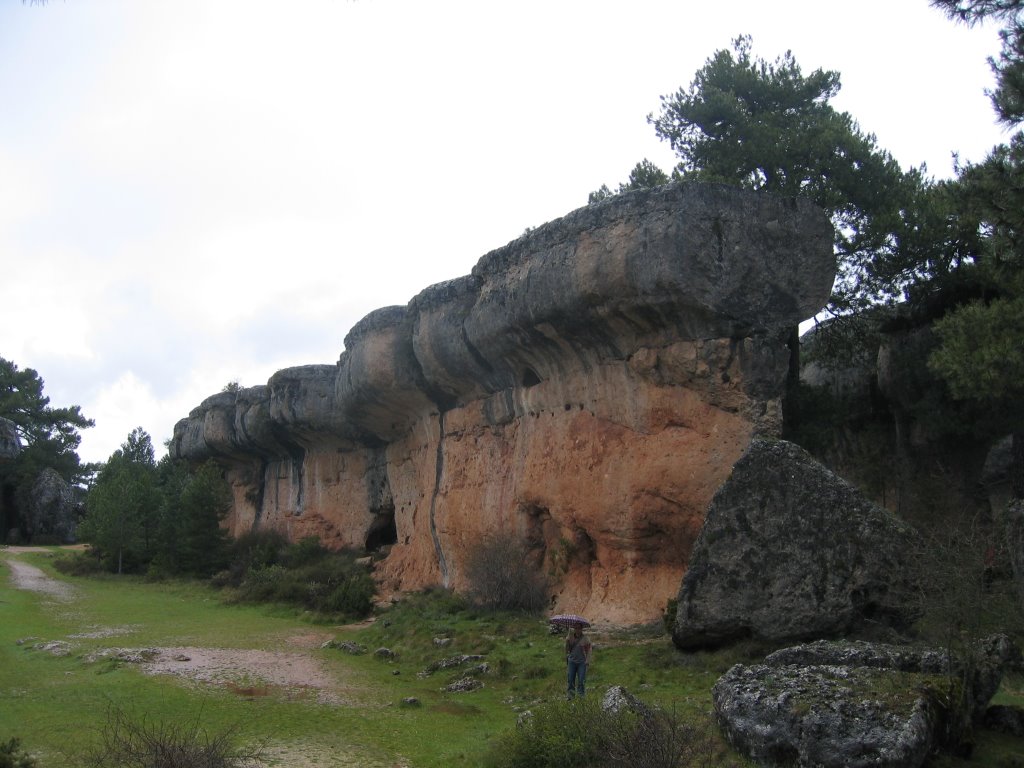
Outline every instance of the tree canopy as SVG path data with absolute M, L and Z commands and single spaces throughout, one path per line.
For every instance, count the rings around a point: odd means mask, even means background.
M 10 461 L 0 462 L 0 481 L 7 503 L 0 503 L 0 540 L 4 540 L 12 530 L 20 528 L 20 510 L 27 510 L 32 486 L 44 469 L 53 469 L 70 485 L 81 484 L 92 468 L 82 466 L 77 451 L 81 440 L 79 430 L 93 426 L 94 422 L 84 416 L 78 406 L 57 408 L 51 406 L 49 398 L 43 394 L 44 381 L 32 368 L 21 369 L 13 362 L 0 357 L 0 416 L 12 422 L 21 444 L 21 451 Z
M 208 463 L 192 471 L 184 462 L 165 457 L 156 463 L 151 437 L 138 426 L 104 465 L 88 495 L 85 516 L 79 528 L 80 537 L 91 544 L 94 552 L 105 567 L 117 573 L 147 571 L 162 575 L 183 574 L 206 577 L 225 566 L 228 534 L 220 525 L 230 505 L 230 491 L 219 468 Z
M 889 298 L 903 290 L 907 269 L 898 256 L 904 240 L 911 241 L 920 224 L 914 215 L 926 187 L 922 168 L 904 172 L 890 154 L 877 146 L 875 136 L 864 132 L 848 113 L 836 111 L 829 103 L 841 88 L 839 72 L 818 69 L 805 74 L 790 51 L 770 62 L 753 56 L 750 36 L 739 36 L 730 49 L 717 50 L 696 73 L 689 87 L 661 97 L 660 113 L 647 116 L 659 138 L 669 143 L 679 159 L 671 174 L 672 179 L 726 183 L 753 190 L 810 198 L 829 212 L 836 229 L 835 246 L 840 268 L 833 305 L 837 312 Z M 669 177 L 647 161 L 641 162 L 618 192 L 666 182 Z M 591 203 L 611 194 L 607 186 L 591 194 Z
M 1001 32 L 1002 48 L 999 58 L 990 60 L 998 83 L 990 94 L 998 119 L 1016 130 L 1008 143 L 996 146 L 982 163 L 960 167 L 956 187 L 957 217 L 978 232 L 977 244 L 963 270 L 980 288 L 975 295 L 960 303 L 935 324 L 939 343 L 929 362 L 931 369 L 945 380 L 953 396 L 1005 409 L 1014 438 L 1013 494 L 1024 498 L 1024 410 L 1016 406 L 1024 397 L 1024 133 L 1019 129 L 1024 120 L 1024 0 L 933 0 L 933 4 L 954 18 L 971 24 L 989 18 L 1005 24 Z
M 951 398 L 991 407 L 1007 418 L 1017 438 L 1017 494 L 1024 495 L 1024 433 L 1020 424 L 1024 389 L 1024 138 L 1019 131 L 1005 144 L 995 147 L 983 163 L 959 165 L 956 179 L 936 181 L 927 177 L 925 167 L 904 170 L 849 114 L 835 110 L 830 103 L 841 87 L 839 72 L 820 69 L 805 73 L 789 51 L 770 62 L 753 55 L 751 38 L 743 35 L 710 56 L 687 87 L 661 97 L 660 111 L 647 116 L 659 139 L 669 142 L 679 161 L 668 175 L 646 160 L 638 164 L 618 193 L 675 179 L 725 183 L 759 191 L 811 199 L 828 211 L 834 223 L 839 272 L 829 309 L 834 318 L 817 347 L 837 362 L 868 348 L 882 314 L 864 312 L 877 304 L 900 305 L 901 315 L 934 324 L 937 344 L 928 367 L 947 384 L 946 406 L 935 406 L 955 423 Z M 932 0 L 951 17 L 970 24 L 990 19 L 1002 24 L 1002 52 L 990 61 L 998 83 L 989 95 L 1000 121 L 1016 129 L 1024 120 L 1024 0 Z M 791 371 L 786 422 L 791 427 L 797 425 L 795 374 Z M 593 204 L 615 193 L 605 185 L 589 197 Z M 792 338 L 793 368 L 797 367 L 799 345 Z
M 23 443 L 27 446 L 37 443 L 48 443 L 57 455 L 73 455 L 80 444 L 81 439 L 78 430 L 94 426 L 94 421 L 83 416 L 79 406 L 60 408 L 51 408 L 49 398 L 43 395 L 44 381 L 34 369 L 28 368 L 22 370 L 12 362 L 0 357 L 0 416 L 13 422 Z M 78 464 L 76 454 L 74 464 Z

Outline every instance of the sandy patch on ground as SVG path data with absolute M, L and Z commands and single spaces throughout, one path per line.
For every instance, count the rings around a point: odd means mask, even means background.
M 319 660 L 303 653 L 241 649 L 226 649 L 187 647 L 154 649 L 155 655 L 141 665 L 146 674 L 163 674 L 182 677 L 195 682 L 224 685 L 238 695 L 255 697 L 278 693 L 290 698 L 314 700 L 318 703 L 337 705 L 353 703 L 347 695 L 352 689 L 323 666 Z
M 91 655 L 89 661 L 111 658 L 128 663 L 137 663 L 146 674 L 178 676 L 189 684 L 223 686 L 237 695 L 247 697 L 274 695 L 293 700 L 336 706 L 353 704 L 354 687 L 309 652 L 334 637 L 334 633 L 312 630 L 283 639 L 283 645 L 290 650 L 278 651 L 189 647 L 135 648 L 110 648 Z M 407 763 L 371 760 L 357 752 L 346 754 L 324 749 L 314 744 L 269 743 L 263 754 L 263 764 L 269 768 L 407 768 Z M 51 577 L 38 568 L 10 556 L 3 559 L 11 573 L 12 586 L 42 594 L 59 603 L 73 603 L 79 595 L 72 586 Z M 127 625 L 116 627 L 91 626 L 67 637 L 77 639 L 114 637 L 131 633 L 138 628 Z M 63 640 L 32 646 L 53 653 L 70 653 L 74 645 Z M 43 550 L 30 547 L 6 547 L 0 555 Z
M 52 578 L 40 569 L 14 558 L 5 558 L 5 562 L 11 571 L 11 579 L 15 588 L 41 593 L 59 602 L 71 602 L 75 597 L 75 589 L 70 585 Z
M 403 761 L 395 762 L 385 762 L 370 759 L 363 755 L 348 755 L 340 754 L 336 751 L 309 745 L 295 744 L 269 744 L 262 753 L 263 763 L 269 768 L 409 768 L 409 764 Z

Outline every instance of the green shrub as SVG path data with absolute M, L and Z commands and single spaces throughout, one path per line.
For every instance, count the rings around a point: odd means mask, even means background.
M 287 539 L 277 531 L 260 529 L 243 534 L 231 542 L 229 549 L 229 563 L 226 574 L 217 579 L 230 586 L 239 586 L 252 571 L 278 564 L 288 546 Z
M 600 735 L 606 731 L 609 715 L 601 710 L 599 703 L 595 698 L 581 698 L 568 702 L 558 702 L 539 707 L 514 730 L 504 733 L 484 760 L 487 768 L 594 768 L 602 765 L 603 751 Z
M 36 760 L 29 754 L 20 748 L 20 740 L 16 738 L 12 738 L 6 742 L 0 741 L 0 768 L 35 768 L 37 764 Z
M 674 711 L 651 709 L 642 713 L 626 709 L 616 712 L 604 711 L 596 698 L 579 699 L 540 706 L 513 730 L 502 735 L 485 758 L 486 768 L 706 768 L 732 766 L 723 744 L 709 723 L 685 721 Z
M 292 569 L 297 569 L 315 564 L 329 556 L 331 552 L 322 546 L 318 537 L 310 536 L 288 545 L 281 554 L 280 559 L 281 564 Z
M 91 576 L 105 571 L 99 557 L 90 551 L 81 551 L 69 552 L 58 557 L 53 562 L 54 568 L 64 574 L 72 576 Z
M 290 568 L 280 564 L 267 565 L 250 570 L 237 589 L 236 598 L 242 602 L 274 602 L 291 604 L 321 613 L 361 617 L 367 615 L 372 609 L 375 586 L 364 566 L 355 563 L 355 557 L 351 553 L 323 551 L 313 558 L 311 546 L 303 544 L 296 561 L 305 562 L 302 567 Z

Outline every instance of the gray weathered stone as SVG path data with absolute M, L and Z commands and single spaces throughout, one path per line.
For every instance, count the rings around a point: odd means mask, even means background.
M 461 693 L 470 692 L 482 688 L 483 684 L 479 679 L 468 677 L 463 677 L 448 685 L 441 688 L 441 692 L 452 692 Z
M 458 667 L 474 662 L 480 661 L 485 657 L 477 654 L 461 654 L 456 656 L 448 657 L 431 662 L 423 672 L 428 675 L 440 670 L 452 669 Z
M 27 534 L 32 537 L 50 536 L 62 543 L 68 543 L 74 540 L 76 502 L 73 490 L 55 470 L 48 467 L 43 470 L 33 483 L 28 506 L 23 521 Z
M 913 768 L 923 764 L 933 746 L 937 715 L 925 697 L 913 696 L 893 702 L 880 680 L 894 672 L 836 666 L 762 665 L 735 665 L 712 688 L 716 715 L 729 741 L 744 754 L 761 764 L 813 766 L 824 768 Z
M 652 710 L 642 701 L 627 690 L 624 686 L 617 685 L 609 688 L 602 697 L 601 706 L 602 710 L 615 714 L 619 714 L 625 711 L 631 712 L 640 717 L 647 718 L 652 716 Z
M 1006 668 L 1020 659 L 1020 650 L 1005 634 L 995 634 L 976 641 L 971 650 L 971 658 L 969 663 L 942 649 L 902 645 L 845 640 L 830 641 L 822 640 L 776 651 L 765 658 L 765 664 L 772 666 L 794 665 L 881 669 L 931 675 L 953 675 L 963 677 L 965 668 L 970 671 L 972 700 L 969 714 L 972 721 L 980 722 L 990 701 L 999 688 Z
M 5 461 L 14 459 L 20 454 L 22 447 L 15 423 L 6 418 L 0 417 L 0 461 Z
M 928 695 L 928 689 L 943 688 L 950 676 L 960 681 L 964 664 L 943 650 L 854 641 L 818 641 L 773 652 L 759 665 L 736 665 L 720 678 L 712 690 L 716 716 L 726 736 L 736 748 L 759 763 L 830 767 L 885 766 L 889 768 L 917 768 L 941 742 L 946 713 L 942 711 L 942 696 Z M 973 674 L 970 719 L 980 725 L 984 716 L 1012 723 L 1013 718 L 988 707 L 1008 664 L 1019 658 L 1019 652 L 1004 634 L 979 641 L 971 667 Z
M 775 643 L 842 635 L 877 623 L 903 628 L 917 615 L 910 601 L 911 586 L 903 561 L 914 531 L 876 505 L 797 446 L 787 442 L 755 439 L 715 496 L 694 548 L 679 594 L 673 638 L 678 648 L 714 647 L 750 636 Z

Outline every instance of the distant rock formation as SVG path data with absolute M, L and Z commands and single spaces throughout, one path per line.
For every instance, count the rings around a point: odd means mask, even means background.
M 15 423 L 6 418 L 0 417 L 0 462 L 12 460 L 18 456 L 22 449 L 20 438 Z
M 694 549 L 679 593 L 673 639 L 679 648 L 714 647 L 748 637 L 781 642 L 837 636 L 872 625 L 906 627 L 917 617 L 912 602 L 913 584 L 904 560 L 916 535 L 910 527 L 870 501 L 796 445 L 784 441 L 755 439 L 716 495 Z
M 0 476 L 0 544 L 17 542 L 21 535 L 18 525 L 14 506 L 15 487 L 12 480 L 4 474 Z M 0 466 L 16 459 L 21 452 L 22 447 L 15 423 L 6 418 L 0 417 Z
M 74 540 L 77 504 L 74 491 L 54 469 L 48 467 L 42 470 L 33 483 L 27 512 L 24 516 L 23 523 L 29 537 L 38 541 L 48 539 L 58 543 L 69 543 Z
M 777 435 L 788 358 L 784 333 L 825 305 L 835 276 L 831 226 L 825 214 L 805 201 L 778 199 L 722 186 L 678 184 L 622 195 L 549 223 L 484 256 L 468 276 L 427 288 L 406 305 L 375 310 L 351 329 L 337 365 L 314 365 L 278 371 L 266 385 L 213 395 L 176 425 L 170 454 L 197 462 L 212 458 L 224 467 L 235 491 L 229 526 L 234 534 L 260 527 L 276 528 L 294 539 L 315 534 L 328 546 L 387 551 L 374 573 L 384 594 L 441 583 L 463 590 L 466 555 L 486 535 L 502 531 L 527 541 L 533 557 L 523 566 L 542 569 L 552 578 L 554 606 L 606 620 L 629 622 L 654 620 L 676 592 L 711 497 L 755 434 Z

